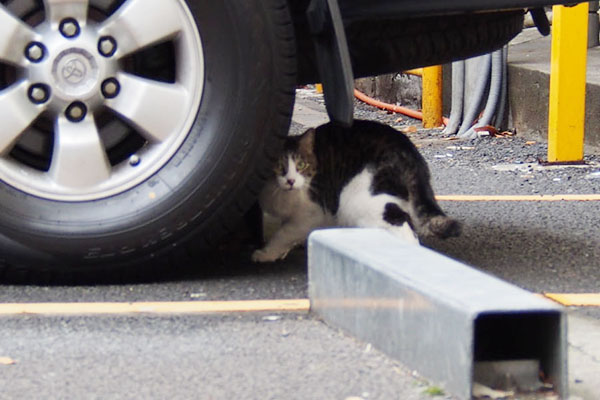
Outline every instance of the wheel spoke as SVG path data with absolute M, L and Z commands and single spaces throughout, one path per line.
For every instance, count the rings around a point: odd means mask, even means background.
M 179 131 L 178 127 L 184 122 L 186 116 L 189 112 L 189 92 L 180 85 L 158 82 L 123 73 L 117 78 L 121 84 L 121 91 L 118 97 L 112 100 L 107 100 L 106 105 L 136 127 L 145 138 L 151 142 L 162 142 Z
M 93 117 L 90 115 L 84 120 L 78 123 L 72 123 L 64 117 L 60 117 L 56 124 L 55 130 L 54 149 L 49 173 L 53 181 L 62 187 L 79 188 L 88 188 L 108 180 L 111 173 L 111 166 L 102 143 Z
M 105 23 L 99 31 L 102 36 L 112 36 L 118 42 L 118 56 L 121 57 L 156 43 L 165 41 L 176 35 L 182 28 L 183 22 L 176 2 L 169 0 L 127 0 Z
M 10 152 L 14 144 L 27 127 L 31 125 L 44 109 L 46 107 L 35 105 L 28 100 L 28 84 L 24 82 L 19 85 L 12 86 L 0 92 L 0 154 L 5 155 Z
M 24 64 L 24 51 L 28 43 L 34 40 L 35 34 L 32 29 L 12 14 L 0 3 L 0 61 L 15 65 L 20 65 Z
M 46 13 L 46 19 L 53 24 L 59 24 L 64 18 L 74 18 L 83 26 L 87 21 L 89 0 L 71 0 L 67 2 L 63 0 L 44 0 L 44 5 Z

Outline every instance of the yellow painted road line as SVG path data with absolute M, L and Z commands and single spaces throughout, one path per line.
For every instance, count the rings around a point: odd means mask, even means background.
M 529 201 L 533 202 L 538 201 L 544 201 L 548 202 L 555 201 L 600 201 L 600 194 L 560 194 L 558 195 L 440 195 L 436 196 L 438 201 L 462 201 L 466 202 L 471 201 L 487 202 L 496 201 Z
M 575 294 L 563 293 L 545 293 L 544 296 L 561 304 L 565 306 L 589 306 L 600 307 L 600 293 L 579 293 Z
M 262 300 L 240 301 L 202 301 L 180 302 L 145 302 L 123 303 L 116 302 L 100 303 L 15 303 L 0 304 L 0 316 L 31 315 L 109 315 L 132 314 L 203 314 L 226 313 L 267 312 L 308 312 L 310 307 L 309 299 L 291 299 L 289 300 Z
M 10 303 L 0 304 L 0 317 L 32 315 L 49 316 L 117 315 L 132 315 L 147 314 L 151 315 L 192 314 L 217 314 L 267 312 L 298 312 L 305 313 L 310 311 L 310 299 L 291 299 L 289 300 L 261 300 L 239 301 L 203 301 L 181 302 L 137 302 L 131 303 L 109 302 L 77 303 Z M 557 293 L 545 293 L 541 295 L 565 306 L 591 306 L 600 307 L 600 293 L 585 293 L 579 294 Z M 380 302 L 376 306 L 391 306 Z M 360 304 L 363 308 L 366 304 Z

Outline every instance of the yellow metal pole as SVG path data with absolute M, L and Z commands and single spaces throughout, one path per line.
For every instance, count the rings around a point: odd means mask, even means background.
M 423 128 L 434 128 L 439 127 L 443 124 L 442 115 L 442 66 L 433 66 L 429 67 L 423 68 L 422 77 L 422 87 L 423 85 L 422 96 Z
M 588 14 L 589 3 L 585 2 L 574 7 L 558 6 L 553 6 L 553 27 L 549 107 L 548 162 L 578 161 L 583 159 L 585 104 L 586 78 Z
M 402 71 L 405 74 L 413 75 L 418 76 L 422 76 L 423 72 L 423 68 L 416 68 L 418 69 L 414 69 Z

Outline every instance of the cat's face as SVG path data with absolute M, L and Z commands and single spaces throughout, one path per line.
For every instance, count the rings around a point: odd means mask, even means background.
M 285 190 L 298 190 L 308 187 L 312 178 L 317 173 L 317 159 L 314 152 L 314 145 L 315 129 L 310 129 L 300 136 L 288 137 L 286 142 L 284 155 L 280 159 L 275 169 L 278 185 Z
M 314 167 L 302 155 L 293 153 L 288 153 L 280 158 L 275 170 L 277 182 L 280 188 L 287 190 L 299 190 L 304 188 L 309 185 L 311 179 L 314 174 Z

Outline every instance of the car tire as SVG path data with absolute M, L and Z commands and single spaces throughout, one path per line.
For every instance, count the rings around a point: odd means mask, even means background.
M 19 115 L 19 119 L 0 110 L 0 122 L 12 136 L 4 141 L 0 163 L 0 279 L 6 282 L 30 282 L 108 280 L 148 274 L 151 269 L 184 262 L 195 248 L 208 248 L 231 229 L 254 202 L 271 165 L 279 151 L 290 124 L 296 78 L 294 34 L 286 0 L 150 0 L 119 0 L 115 1 L 91 0 L 88 11 L 61 3 L 49 12 L 40 5 L 17 16 L 10 14 L 10 0 L 0 11 L 0 23 L 10 24 L 19 35 L 12 48 L 23 49 L 18 55 L 5 51 L 8 37 L 0 38 L 0 105 Z M 74 84 L 83 74 L 72 75 L 77 68 L 86 69 L 82 83 Z M 48 19 L 57 24 L 39 23 Z M 81 22 L 86 16 L 94 21 Z
M 476 13 L 471 14 L 440 16 L 398 22 L 386 21 L 376 24 L 372 22 L 357 22 L 355 26 L 350 26 L 348 35 L 353 61 L 353 66 L 357 76 L 395 72 L 423 66 L 438 65 L 483 54 L 500 48 L 515 36 L 522 30 L 524 14 L 521 10 L 504 12 Z M 382 66 L 396 65 L 396 71 L 383 71 Z
M 501 47 L 522 30 L 524 16 L 522 10 L 510 11 L 462 14 L 401 19 L 387 19 L 372 21 L 364 21 L 360 20 L 349 22 L 346 26 L 347 39 L 355 78 L 398 72 L 414 68 L 432 65 L 437 65 L 486 53 Z M 303 83 L 313 83 L 319 80 L 316 64 L 316 55 L 312 41 L 305 39 L 310 37 L 307 30 L 308 22 L 298 19 L 295 27 L 298 39 L 298 82 Z M 295 14 L 301 12 L 294 9 Z

